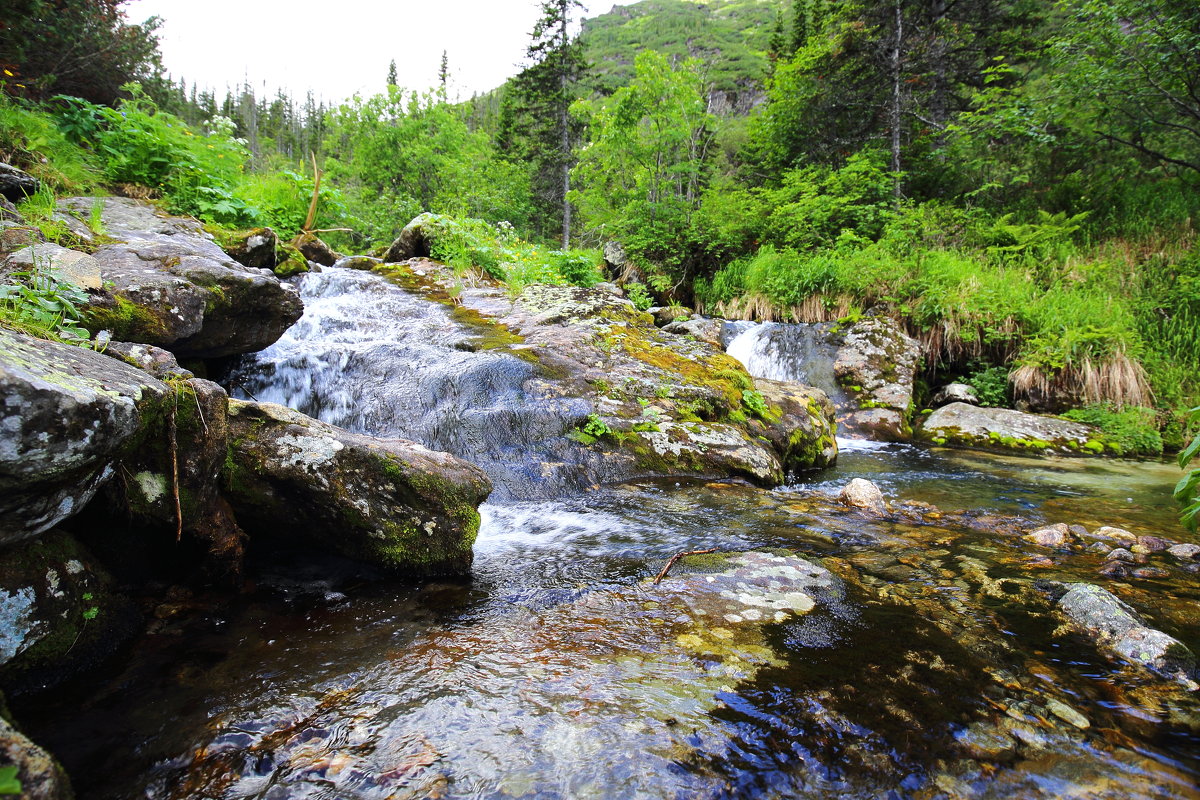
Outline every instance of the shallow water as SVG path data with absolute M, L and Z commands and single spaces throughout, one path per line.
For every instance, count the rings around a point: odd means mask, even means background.
M 647 481 L 572 497 L 486 503 L 470 579 L 406 586 L 327 559 L 254 552 L 254 591 L 223 607 L 177 614 L 164 605 L 121 672 L 22 713 L 36 739 L 65 759 L 81 798 L 658 798 L 995 797 L 1180 798 L 1200 795 L 1200 704 L 1194 694 L 1106 657 L 1053 616 L 1039 580 L 1097 580 L 1100 556 L 1037 551 L 987 516 L 1116 525 L 1181 539 L 1169 493 L 1179 471 L 1166 464 L 1017 458 L 846 441 L 837 468 L 799 476 L 793 484 L 770 492 L 726 482 Z M 1200 596 L 1195 575 L 1156 555 L 1168 576 L 1108 586 L 1194 650 L 1200 648 Z M 947 513 L 942 518 L 879 520 L 843 510 L 829 501 L 853 476 L 873 479 L 890 499 L 931 502 Z M 750 560 L 684 560 L 658 586 L 650 582 L 674 553 L 712 548 Z M 805 596 L 793 591 L 800 573 L 815 586 Z

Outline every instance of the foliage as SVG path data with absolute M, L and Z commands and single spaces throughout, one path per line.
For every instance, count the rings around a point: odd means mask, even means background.
M 1009 407 L 1008 375 L 1009 371 L 1006 367 L 979 365 L 976 369 L 964 376 L 963 381 L 972 387 L 979 401 L 979 405 L 985 407 Z
M 82 327 L 81 308 L 87 305 L 89 299 L 86 291 L 62 279 L 47 268 L 35 265 L 31 270 L 10 273 L 0 288 L 0 323 L 33 336 L 61 341 L 72 344 L 87 344 L 90 338 L 89 332 Z
M 423 226 L 430 245 L 430 256 L 460 270 L 479 269 L 508 284 L 510 291 L 519 292 L 524 286 L 535 283 L 558 285 L 571 284 L 590 287 L 601 280 L 599 255 L 596 251 L 555 250 L 521 239 L 510 224 L 504 222 L 492 224 L 480 219 L 451 217 L 430 214 L 423 217 Z
M 18 167 L 41 179 L 55 189 L 73 191 L 84 191 L 92 189 L 98 177 L 92 154 L 80 147 L 61 131 L 53 115 L 32 105 L 11 99 L 0 93 L 0 160 Z
M 123 84 L 135 80 L 146 81 L 161 73 L 155 31 L 159 25 L 156 17 L 141 24 L 128 24 L 121 8 L 129 0 L 91 0 L 87 2 L 57 2 L 53 0 L 8 0 L 0 33 L 0 66 L 10 78 L 4 90 L 42 99 L 56 93 L 75 95 L 99 103 L 114 103 Z
M 627 298 L 638 310 L 645 311 L 652 307 L 653 303 L 645 285 L 639 282 L 629 282 L 623 286 Z
M 1190 531 L 1196 531 L 1200 518 L 1200 468 L 1193 468 L 1178 482 L 1173 492 L 1173 496 L 1182 507 L 1181 521 Z M 1180 469 L 1186 469 L 1200 450 L 1200 435 L 1195 435 L 1191 441 L 1179 454 L 1177 459 Z M 1190 414 L 1193 419 L 1200 413 L 1200 407 L 1191 409 Z
M 1102 431 L 1105 444 L 1120 455 L 1129 456 L 1160 456 L 1163 450 L 1163 442 L 1156 425 L 1156 415 L 1153 409 L 1132 407 L 1117 409 L 1109 405 L 1091 405 L 1065 412 L 1063 416 L 1068 419 L 1098 427 Z
M 0 794 L 7 795 L 20 795 L 23 791 L 21 783 L 17 776 L 19 771 L 18 767 L 13 765 L 0 767 Z

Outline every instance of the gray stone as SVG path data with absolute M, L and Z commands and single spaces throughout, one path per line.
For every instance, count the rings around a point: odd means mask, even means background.
M 934 411 L 927 419 L 922 428 L 922 436 L 939 444 L 987 449 L 1003 449 L 1031 453 L 1054 452 L 1066 454 L 1087 453 L 1084 447 L 1097 433 L 1091 426 L 1051 417 L 1031 414 L 1008 409 L 978 407 L 962 403 L 952 403 Z
M 433 214 L 423 213 L 409 222 L 389 247 L 383 257 L 383 263 L 397 263 L 414 258 L 423 258 L 430 256 L 431 232 L 428 226 L 434 218 Z
M 979 400 L 973 388 L 969 385 L 961 383 L 952 383 L 941 387 L 933 397 L 931 403 L 933 407 L 938 407 L 955 402 L 960 402 L 975 405 L 979 405 Z
M 695 314 L 689 309 L 682 306 L 657 306 L 649 309 L 647 313 L 649 313 L 654 317 L 654 321 L 657 326 L 661 328 L 674 322 L 679 321 L 685 321 Z
M 1148 627 L 1130 607 L 1106 590 L 1091 584 L 1075 584 L 1059 601 L 1059 607 L 1079 629 L 1093 637 L 1099 645 L 1126 660 L 1161 674 L 1189 683 L 1196 669 L 1196 658 L 1187 647 L 1165 633 Z
M 1167 549 L 1169 554 L 1182 561 L 1200 561 L 1200 545 L 1183 543 L 1185 544 L 1177 544 Z
M 93 351 L 0 330 L 0 463 L 0 545 L 37 535 L 76 513 L 113 474 L 113 462 L 131 445 L 148 420 L 160 411 L 169 393 L 168 387 L 145 372 Z
M 882 493 L 874 483 L 861 478 L 854 478 L 839 493 L 838 499 L 842 504 L 869 512 L 873 514 L 882 515 L 887 513 L 887 508 Z
M 837 350 L 833 368 L 838 384 L 848 393 L 853 405 L 851 413 L 840 419 L 848 431 L 866 433 L 872 438 L 894 441 L 906 440 L 912 435 L 907 420 L 912 401 L 913 382 L 920 359 L 920 345 L 904 333 L 897 322 L 887 317 L 867 317 L 851 325 L 842 335 L 842 341 Z
M 228 240 L 222 240 L 224 250 L 234 260 L 247 267 L 273 269 L 277 263 L 278 236 L 270 227 L 264 227 L 235 232 Z
M 102 285 L 100 263 L 92 256 L 82 252 L 65 248 L 57 244 L 48 242 L 35 244 L 12 253 L 6 260 L 5 269 L 10 271 L 19 270 L 29 271 L 37 268 L 47 271 L 59 279 L 84 289 L 99 290 Z
M 1091 533 L 1092 537 L 1103 540 L 1125 542 L 1132 544 L 1136 542 L 1137 537 L 1129 531 L 1115 527 L 1109 526 L 1102 526 Z
M 627 256 L 623 247 L 620 243 L 613 241 L 604 243 L 602 252 L 605 263 L 611 273 L 619 274 L 627 264 Z
M 274 342 L 302 313 L 302 304 L 294 288 L 279 281 L 269 270 L 246 267 L 229 258 L 195 220 L 161 215 L 149 204 L 125 198 L 103 198 L 103 222 L 110 236 L 123 241 L 102 246 L 94 253 L 105 288 L 85 310 L 85 322 L 92 331 L 109 330 L 114 339 L 163 346 L 181 357 L 215 358 L 259 350 Z M 62 203 L 73 212 L 90 209 L 94 198 L 68 198 Z
M 188 379 L 193 377 L 193 373 L 182 368 L 170 351 L 155 346 L 135 343 L 110 341 L 104 350 L 104 354 L 113 357 L 144 371 L 156 378 L 163 380 L 170 378 Z
M 39 229 L 20 222 L 9 220 L 0 220 L 0 258 L 22 249 L 43 242 L 44 238 Z M 12 270 L 5 264 L 0 262 L 0 277 Z
M 767 403 L 777 406 L 783 412 L 779 420 L 767 426 L 766 436 L 773 444 L 785 471 L 791 473 L 799 470 L 832 466 L 835 462 L 838 454 L 833 404 L 822 390 L 801 384 L 755 379 L 755 387 Z
M 1119 561 L 1127 563 L 1135 563 L 1137 559 L 1132 552 L 1124 548 L 1115 548 L 1108 552 L 1106 556 L 1106 560 L 1111 561 Z
M 664 332 L 679 335 L 690 335 L 701 341 L 707 342 L 717 347 L 721 347 L 721 332 L 724 325 L 724 321 L 708 318 L 696 318 L 684 320 L 677 320 L 661 327 Z
M 33 176 L 7 163 L 0 162 L 0 195 L 12 202 L 17 202 L 25 197 L 35 194 L 40 186 L 40 181 Z
M 302 537 L 312 544 L 401 573 L 414 575 L 463 574 L 469 570 L 479 519 L 477 507 L 489 494 L 492 484 L 480 469 L 449 454 L 432 451 L 412 442 L 396 439 L 379 439 L 351 433 L 274 404 L 230 401 L 229 416 L 230 457 L 225 479 L 230 488 L 227 495 L 241 525 L 252 535 Z
M 349 256 L 338 259 L 332 266 L 338 268 L 355 269 L 369 271 L 380 264 L 383 263 L 381 259 L 361 255 L 357 256 Z

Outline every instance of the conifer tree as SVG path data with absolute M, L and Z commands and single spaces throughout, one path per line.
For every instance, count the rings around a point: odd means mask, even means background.
M 398 86 L 398 76 L 396 63 L 394 59 L 392 59 L 389 64 L 386 86 Z

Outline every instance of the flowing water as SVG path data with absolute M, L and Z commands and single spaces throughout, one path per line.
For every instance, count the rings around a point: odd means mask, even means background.
M 1180 537 L 1168 492 L 1179 471 L 1167 464 L 1013 458 L 846 441 L 838 465 L 770 492 L 727 482 L 647 481 L 578 494 L 494 499 L 484 506 L 473 574 L 464 581 L 401 586 L 331 560 L 255 552 L 256 590 L 217 611 L 177 615 L 164 606 L 125 668 L 82 697 L 66 696 L 29 714 L 36 738 L 66 759 L 82 798 L 676 798 L 1195 797 L 1200 776 L 1200 703 L 1184 689 L 1111 660 L 1049 613 L 1038 580 L 1096 580 L 1101 555 L 1033 553 L 1020 538 L 1000 531 L 1005 516 L 1119 526 Z M 306 279 L 306 318 L 240 378 L 249 392 L 361 430 L 409 435 L 431 444 L 534 457 L 545 423 L 495 424 L 488 416 L 523 415 L 522 365 L 455 346 L 469 336 L 439 309 L 377 279 L 335 273 Z M 1195 650 L 1200 645 L 1197 576 L 1170 565 L 1162 577 L 1130 581 L 1122 596 Z M 920 517 L 869 519 L 830 502 L 853 476 L 875 480 L 889 498 L 932 502 L 942 510 Z M 675 552 L 711 549 L 743 555 L 682 563 L 657 586 L 650 581 Z M 455 433 L 453 421 L 471 407 L 481 412 Z M 533 418 L 552 419 L 561 409 L 538 407 Z M 811 588 L 801 597 L 780 575 Z

